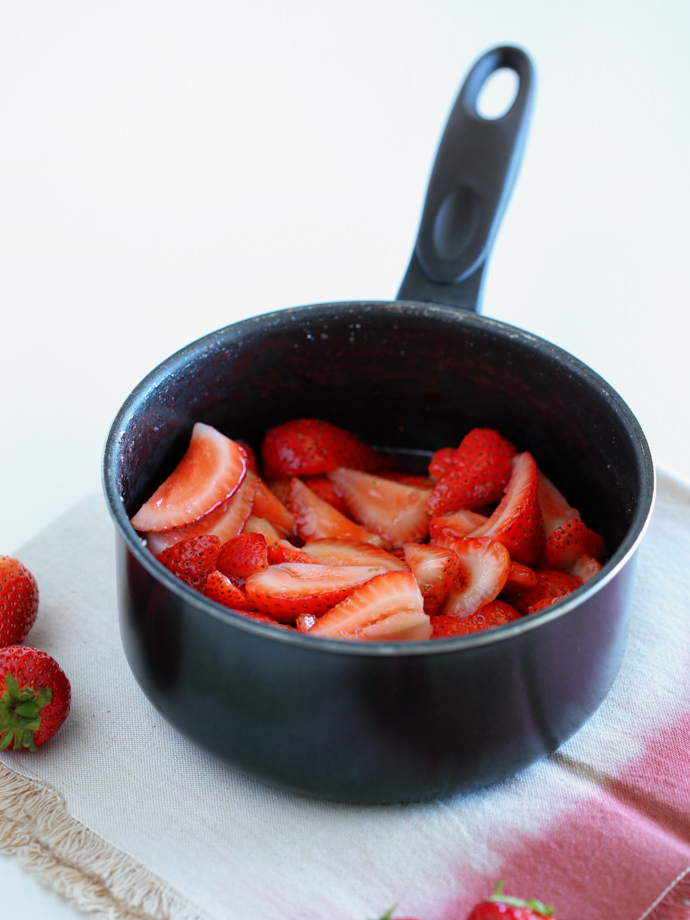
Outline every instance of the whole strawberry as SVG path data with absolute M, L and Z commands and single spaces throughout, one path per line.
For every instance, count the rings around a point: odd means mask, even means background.
M 9 556 L 0 555 L 0 647 L 15 645 L 22 642 L 34 624 L 37 616 L 39 597 L 37 583 L 32 573 L 18 560 Z
M 0 650 L 0 749 L 34 750 L 51 738 L 64 722 L 70 710 L 71 691 L 68 679 L 58 664 L 48 653 L 32 647 L 15 645 Z
M 508 896 L 502 894 L 503 881 L 499 881 L 496 885 L 492 896 L 486 901 L 476 905 L 466 920 L 541 920 L 545 917 L 553 917 L 554 913 L 553 907 L 544 905 L 541 901 L 534 899 L 524 900 Z

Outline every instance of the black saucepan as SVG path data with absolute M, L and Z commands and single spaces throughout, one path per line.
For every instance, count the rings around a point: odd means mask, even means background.
M 533 91 L 533 68 L 523 51 L 505 46 L 486 53 L 469 72 L 441 141 L 413 257 L 396 302 L 335 303 L 282 310 L 228 326 L 194 342 L 162 363 L 133 390 L 112 425 L 104 455 L 104 490 L 116 528 L 121 637 L 130 666 L 148 699 L 179 732 L 243 773 L 273 785 L 315 796 L 352 802 L 405 802 L 462 792 L 498 781 L 552 752 L 583 725 L 604 699 L 620 667 L 626 640 L 637 549 L 650 516 L 654 494 L 654 469 L 645 437 L 628 406 L 597 374 L 567 352 L 517 328 L 476 315 L 487 259 L 524 144 Z M 471 426 L 494 426 L 522 450 L 527 450 L 607 543 L 609 557 L 601 573 L 573 594 L 540 613 L 488 632 L 452 639 L 407 643 L 337 642 L 262 625 L 211 602 L 176 579 L 145 549 L 128 520 L 183 455 L 194 423 L 201 420 L 258 448 L 266 428 L 298 416 L 324 418 L 413 461 L 442 446 L 456 445 Z M 501 67 L 515 70 L 520 84 L 512 108 L 495 121 L 477 113 L 477 97 L 489 75 Z

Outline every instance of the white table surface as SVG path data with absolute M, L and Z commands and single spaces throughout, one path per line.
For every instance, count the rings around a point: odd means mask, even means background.
M 686 60 L 690 7 L 684 0 L 583 0 L 579 3 L 442 0 L 358 0 L 345 4 L 293 1 L 219 2 L 36 0 L 0 6 L 0 378 L 2 405 L 0 552 L 10 553 L 84 495 L 99 490 L 101 453 L 110 422 L 130 390 L 159 361 L 198 336 L 234 321 L 281 307 L 334 300 L 393 299 L 407 267 L 437 143 L 462 79 L 476 57 L 493 45 L 512 42 L 530 51 L 538 72 L 537 98 L 525 160 L 491 260 L 483 312 L 556 342 L 592 366 L 624 397 L 642 423 L 657 463 L 690 480 L 688 360 L 690 89 Z M 8 859 L 0 859 L 0 886 L 8 917 L 20 903 L 22 920 L 77 917 Z

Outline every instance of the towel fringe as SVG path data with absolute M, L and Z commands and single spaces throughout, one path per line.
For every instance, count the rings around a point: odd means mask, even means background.
M 58 894 L 74 907 L 103 920 L 211 920 L 210 916 L 196 907 L 159 877 L 122 851 L 114 847 L 69 814 L 63 797 L 51 785 L 20 775 L 0 763 L 0 851 L 11 855 L 38 881 Z

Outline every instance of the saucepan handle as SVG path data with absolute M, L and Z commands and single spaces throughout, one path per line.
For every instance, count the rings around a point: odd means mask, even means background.
M 517 47 L 504 46 L 487 51 L 472 67 L 454 105 L 438 149 L 430 180 L 415 248 L 397 299 L 451 305 L 470 311 L 480 312 L 484 274 L 490 252 L 517 174 L 526 141 L 534 94 L 534 68 L 527 54 Z M 478 98 L 487 79 L 496 71 L 505 68 L 514 71 L 518 80 L 518 89 L 511 107 L 500 118 L 484 118 L 477 109 Z

